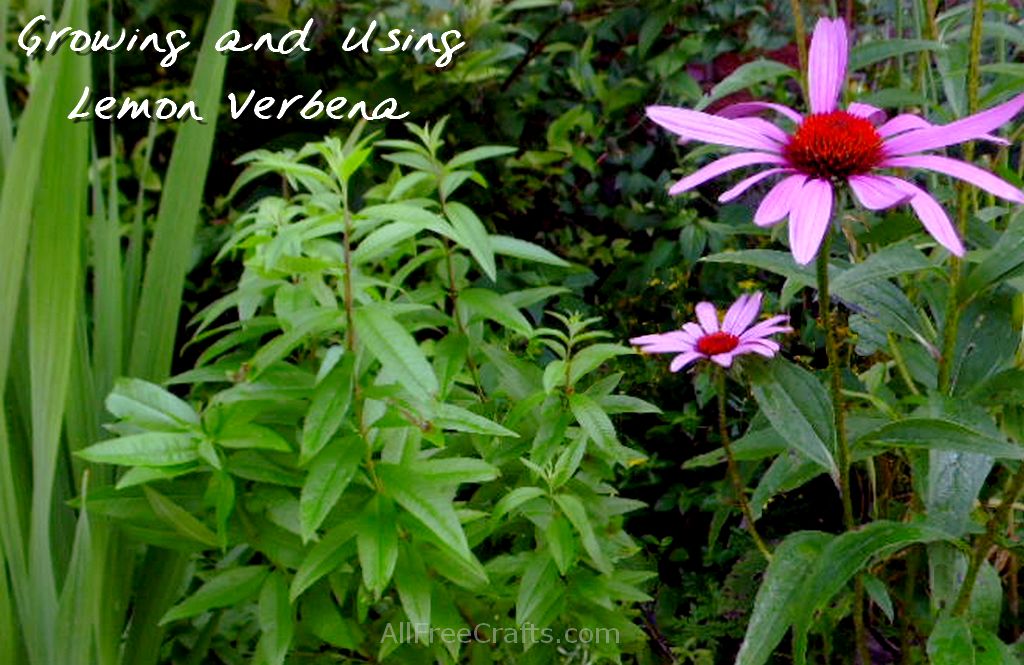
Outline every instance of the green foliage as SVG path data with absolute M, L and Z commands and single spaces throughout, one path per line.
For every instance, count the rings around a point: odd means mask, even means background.
M 621 375 L 600 373 L 601 366 L 630 349 L 603 341 L 595 319 L 549 314 L 554 325 L 537 308 L 559 291 L 502 288 L 533 259 L 554 264 L 539 247 L 518 240 L 515 258 L 496 260 L 492 236 L 471 209 L 455 200 L 463 183 L 482 181 L 477 171 L 451 186 L 450 170 L 503 154 L 503 149 L 480 149 L 440 161 L 442 127 L 408 127 L 418 141 L 328 140 L 295 152 L 250 154 L 242 183 L 277 173 L 297 187 L 288 198 L 265 197 L 238 218 L 229 246 L 242 254 L 245 268 L 238 287 L 195 317 L 201 331 L 236 313 L 219 327 L 198 367 L 179 380 L 194 383 L 191 406 L 157 386 L 136 380 L 119 382 L 108 400 L 119 436 L 81 450 L 82 459 L 126 466 L 118 490 L 103 497 L 104 511 L 152 534 L 143 541 L 158 544 L 183 536 L 203 552 L 211 577 L 162 617 L 165 624 L 225 607 L 251 607 L 247 619 L 255 629 L 281 613 L 291 617 L 273 634 L 233 647 L 239 655 L 254 651 L 270 659 L 313 639 L 401 662 L 455 658 L 462 650 L 479 651 L 481 644 L 390 638 L 403 621 L 469 631 L 484 623 L 496 629 L 540 630 L 531 643 L 500 643 L 493 658 L 513 662 L 522 651 L 554 654 L 551 636 L 578 625 L 613 628 L 617 638 L 587 645 L 594 658 L 613 658 L 642 644 L 642 634 L 629 620 L 629 603 L 647 598 L 635 556 L 639 548 L 622 529 L 622 515 L 642 505 L 614 496 L 605 482 L 624 466 L 642 462 L 644 456 L 620 444 L 609 412 L 652 411 L 650 405 L 615 392 Z M 368 156 L 378 151 L 396 166 L 384 182 L 363 177 Z M 328 629 L 325 616 L 339 612 L 348 618 Z M 185 491 L 174 499 L 156 488 Z M 375 250 L 387 237 L 388 252 Z M 215 638 L 210 649 L 227 648 Z

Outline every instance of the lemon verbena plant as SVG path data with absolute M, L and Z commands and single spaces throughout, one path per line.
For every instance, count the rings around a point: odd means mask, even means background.
M 616 658 L 642 644 L 645 635 L 633 622 L 634 604 L 648 599 L 638 546 L 622 528 L 623 516 L 643 504 L 618 496 L 611 482 L 622 467 L 643 462 L 644 455 L 618 440 L 612 414 L 655 411 L 653 406 L 615 391 L 622 375 L 601 369 L 607 360 L 632 351 L 609 341 L 590 319 L 544 311 L 558 297 L 568 264 L 536 244 L 493 232 L 459 197 L 470 183 L 486 184 L 475 164 L 510 152 L 503 147 L 482 147 L 441 160 L 443 123 L 427 128 L 408 126 L 414 140 L 330 139 L 294 151 L 249 153 L 235 191 L 276 181 L 286 194 L 263 196 L 239 217 L 221 256 L 242 258 L 244 269 L 237 288 L 196 315 L 193 345 L 203 349 L 194 368 L 162 385 L 122 379 L 107 400 L 118 436 L 81 451 L 86 460 L 123 466 L 116 486 L 91 492 L 86 503 L 95 513 L 113 516 L 134 538 L 190 553 L 196 575 L 161 622 L 193 627 L 164 647 L 180 653 L 196 649 L 281 664 L 289 652 L 330 648 L 342 654 L 396 663 L 459 662 L 467 658 L 513 663 L 587 662 Z M 554 639 L 568 630 L 590 630 L 598 639 L 571 643 Z M 392 164 L 384 181 L 374 180 L 369 164 Z

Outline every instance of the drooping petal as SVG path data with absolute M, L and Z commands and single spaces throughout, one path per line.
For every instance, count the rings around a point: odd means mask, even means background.
M 807 181 L 795 200 L 789 216 L 789 229 L 790 249 L 797 263 L 804 266 L 814 259 L 823 240 L 830 227 L 833 198 L 832 186 L 828 181 L 815 178 Z
M 727 368 L 731 366 L 733 360 L 734 352 L 727 352 L 725 353 L 717 354 L 709 357 L 711 360 L 722 367 Z
M 734 118 L 747 117 L 768 110 L 774 111 L 788 118 L 798 125 L 803 122 L 803 116 L 795 110 L 780 104 L 768 102 L 752 101 L 732 104 L 723 108 L 716 112 L 716 115 L 727 118 Z
M 783 168 L 772 168 L 754 174 L 746 178 L 719 196 L 718 201 L 722 203 L 726 203 L 737 198 L 749 189 L 761 181 L 771 176 L 788 171 Z
M 659 353 L 675 353 L 690 352 L 695 350 L 695 346 L 691 343 L 676 339 L 668 338 L 641 346 L 640 350 L 644 353 L 650 354 Z
M 777 315 L 755 325 L 739 336 L 741 342 L 753 341 L 761 337 L 780 332 L 793 332 L 791 327 L 778 324 L 787 323 L 789 319 L 788 315 Z
M 849 104 L 846 110 L 849 114 L 869 120 L 873 125 L 878 125 L 886 120 L 886 113 L 881 109 L 872 105 L 859 102 L 854 102 Z
M 911 114 L 899 114 L 876 129 L 880 136 L 885 138 L 909 131 L 921 129 L 928 129 L 936 126 L 919 116 Z M 981 134 L 976 139 L 983 140 L 1001 145 L 1010 145 L 1009 141 L 1001 137 L 991 134 Z
M 910 194 L 899 188 L 895 187 L 882 178 L 872 175 L 856 175 L 848 177 L 848 182 L 858 201 L 865 208 L 872 210 L 883 210 L 899 204 L 905 203 L 911 198 Z
M 908 157 L 897 157 L 889 158 L 882 163 L 881 167 L 898 168 L 919 168 L 937 172 L 966 181 L 992 194 L 1013 202 L 1024 203 L 1024 192 L 1015 186 L 991 173 L 966 162 L 938 155 L 916 155 Z
M 759 292 L 746 296 L 741 296 L 728 310 L 723 320 L 722 330 L 737 336 L 743 332 L 754 320 L 760 311 L 763 295 Z
M 777 353 L 777 349 L 774 350 L 761 344 L 753 343 L 741 343 L 733 352 L 734 354 L 755 353 L 771 359 Z
M 630 343 L 637 346 L 641 346 L 643 351 L 649 353 L 653 353 L 669 351 L 681 351 L 690 350 L 696 345 L 696 339 L 688 333 L 681 331 L 671 331 L 673 332 L 646 335 L 630 339 Z
M 891 156 L 899 156 L 947 146 L 985 137 L 987 133 L 1006 123 L 1024 108 L 1024 94 L 1020 94 L 1009 101 L 995 107 L 944 125 L 938 125 L 902 134 L 886 140 L 884 144 L 884 151 Z
M 766 338 L 757 338 L 742 343 L 738 346 L 746 346 L 750 345 L 755 346 L 761 346 L 776 352 L 781 348 L 778 342 L 772 339 Z
M 705 334 L 711 334 L 719 331 L 719 323 L 717 311 L 713 304 L 706 302 L 701 302 L 696 305 L 695 312 L 699 323 Z
M 889 176 L 879 176 L 894 186 L 898 187 L 911 194 L 910 204 L 926 229 L 935 239 L 940 244 L 956 256 L 963 256 L 965 250 L 950 219 L 939 203 L 928 193 L 913 183 Z
M 785 162 L 781 156 L 758 152 L 743 152 L 725 156 L 710 163 L 675 183 L 669 190 L 669 195 L 678 195 L 731 170 L 758 164 L 780 164 Z
M 753 221 L 756 225 L 764 227 L 773 225 L 786 217 L 789 213 L 792 205 L 807 179 L 804 174 L 795 174 L 782 180 L 773 187 L 764 198 L 755 213 Z
M 677 372 L 693 362 L 705 356 L 697 352 L 689 352 L 678 355 L 674 358 L 670 364 L 669 368 L 671 372 Z
M 666 106 L 651 106 L 646 109 L 647 116 L 658 124 L 672 132 L 684 137 L 718 145 L 774 152 L 780 152 L 779 144 L 756 129 L 735 120 L 688 109 Z
M 822 17 L 817 24 L 812 37 L 809 54 L 808 75 L 808 83 L 811 112 L 816 113 L 827 113 L 835 110 L 842 87 L 845 81 L 848 53 L 848 43 L 845 23 L 840 19 L 832 20 Z

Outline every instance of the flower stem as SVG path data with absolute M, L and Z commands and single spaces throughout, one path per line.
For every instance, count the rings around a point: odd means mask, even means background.
M 758 549 L 767 561 L 771 561 L 772 556 L 770 550 L 760 535 L 756 528 L 753 515 L 746 499 L 744 483 L 732 452 L 727 421 L 726 376 L 723 368 L 715 368 L 715 375 L 717 387 L 718 421 L 720 439 L 726 456 L 727 464 L 727 472 L 731 480 L 739 507 L 748 531 Z
M 831 232 L 825 238 L 816 261 L 819 304 L 819 324 L 824 332 L 830 375 L 830 389 L 834 414 L 834 426 L 837 442 L 837 461 L 839 469 L 839 487 L 843 509 L 843 520 L 845 528 L 852 529 L 855 525 L 853 515 L 849 480 L 850 458 L 848 440 L 846 434 L 844 396 L 842 390 L 842 368 L 838 345 L 832 320 L 832 312 L 829 285 L 828 267 L 831 242 Z
M 807 84 L 808 50 L 806 36 L 806 31 L 801 3 L 801 0 L 790 0 L 790 4 L 794 22 L 795 38 L 798 52 L 800 80 L 805 96 L 808 91 Z
M 942 345 L 938 370 L 938 388 L 943 394 L 950 391 L 952 380 L 951 369 L 955 355 L 960 315 L 962 308 L 959 298 L 960 285 L 963 269 L 962 262 L 957 256 L 951 257 L 950 280 L 946 311 L 944 316 Z M 976 113 L 979 105 L 980 70 L 980 55 L 983 30 L 984 0 L 974 0 L 971 33 L 967 81 L 967 102 L 969 115 Z M 969 191 L 966 183 L 958 183 L 958 207 L 957 230 L 960 237 L 964 239 L 970 211 Z M 964 147 L 964 160 L 968 162 L 973 161 L 975 147 L 973 142 L 967 142 Z
M 842 387 L 842 364 L 833 319 L 828 276 L 831 232 L 826 235 L 819 251 L 816 264 L 819 305 L 819 324 L 824 331 L 830 376 L 830 390 L 832 399 L 837 447 L 837 461 L 839 468 L 839 489 L 841 497 L 844 525 L 847 531 L 853 530 L 856 525 L 853 514 L 850 479 L 851 458 L 845 422 L 845 402 Z M 867 647 L 867 636 L 864 621 L 864 590 L 862 578 L 858 576 L 855 581 L 854 601 L 852 610 L 855 632 L 856 649 L 862 665 L 871 663 Z

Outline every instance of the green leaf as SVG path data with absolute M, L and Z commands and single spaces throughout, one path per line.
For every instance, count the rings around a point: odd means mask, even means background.
M 981 262 L 972 269 L 962 284 L 961 297 L 973 297 L 991 286 L 1020 275 L 1024 270 L 1024 214 L 1016 213 L 1000 239 L 989 249 L 985 250 Z
M 318 384 L 314 391 L 311 403 L 303 424 L 300 459 L 300 465 L 304 465 L 316 456 L 337 432 L 346 418 L 351 405 L 354 383 L 354 354 L 346 353 L 330 372 Z
M 168 480 L 197 471 L 201 467 L 196 463 L 189 463 L 178 466 L 168 467 L 132 467 L 119 477 L 115 489 L 122 489 L 160 480 Z
M 497 520 L 514 510 L 528 501 L 545 495 L 545 491 L 539 487 L 529 486 L 514 488 L 499 500 L 492 513 L 492 520 Z
M 1024 402 L 1024 370 L 1012 368 L 993 375 L 981 383 L 972 387 L 967 396 L 977 404 L 1012 404 Z
M 320 453 L 311 463 L 307 477 L 302 487 L 300 499 L 300 519 L 303 542 L 307 541 L 313 537 L 324 520 L 337 503 L 355 475 L 364 456 L 366 444 L 360 436 L 354 435 L 333 442 Z
M 776 548 L 754 600 L 754 608 L 736 660 L 736 665 L 762 665 L 768 661 L 776 647 L 780 643 L 793 620 L 794 606 L 798 599 L 808 571 L 818 559 L 823 548 L 832 539 L 832 535 L 819 532 L 805 531 L 791 534 Z
M 730 448 L 734 457 L 737 461 L 755 461 L 778 455 L 787 449 L 786 440 L 771 427 L 749 432 L 732 443 Z M 691 469 L 704 468 L 721 464 L 726 462 L 725 452 L 721 447 L 709 452 L 699 455 L 688 460 L 683 465 L 683 469 Z
M 198 441 L 193 434 L 186 433 L 151 432 L 112 439 L 95 444 L 76 453 L 80 457 L 90 462 L 128 466 L 173 466 L 183 464 L 198 459 Z
M 458 154 L 446 164 L 447 169 L 455 169 L 475 162 L 511 154 L 516 152 L 518 148 L 507 146 L 480 146 Z
M 378 494 L 366 504 L 358 520 L 357 533 L 357 547 L 363 582 L 366 587 L 378 600 L 390 581 L 398 558 L 398 530 L 395 507 L 391 500 Z
M 864 261 L 840 273 L 832 283 L 832 292 L 841 297 L 853 290 L 864 285 L 910 273 L 933 269 L 933 265 L 920 251 L 908 244 L 899 244 L 886 247 L 871 255 Z
M 260 640 L 261 650 L 269 665 L 283 665 L 290 649 L 294 633 L 295 616 L 288 595 L 288 588 L 283 575 L 275 570 L 267 576 L 260 593 L 258 611 L 259 623 L 262 634 Z
M 365 207 L 360 210 L 360 215 L 373 219 L 393 220 L 406 223 L 414 224 L 420 227 L 431 231 L 436 234 L 457 241 L 457 233 L 447 221 L 435 213 L 410 203 L 391 203 Z
M 464 483 L 477 483 L 488 482 L 498 477 L 500 473 L 496 467 L 480 459 L 459 457 L 447 458 L 435 458 L 416 463 L 416 471 L 432 483 L 441 486 L 454 486 Z
M 181 535 L 211 547 L 218 547 L 220 543 L 216 535 L 204 524 L 190 513 L 171 500 L 148 486 L 144 486 L 143 490 L 150 505 L 157 516 L 172 527 Z
M 466 562 L 476 567 L 481 566 L 470 550 L 468 542 L 452 503 L 451 498 L 433 483 L 405 467 L 392 464 L 379 464 L 376 468 L 376 472 L 386 491 L 396 502 L 437 539 L 437 544 L 448 548 Z
M 879 519 L 854 531 L 849 531 L 837 536 L 824 547 L 810 572 L 805 571 L 806 579 L 803 590 L 795 602 L 794 630 L 796 635 L 805 636 L 811 625 L 814 614 L 828 603 L 856 573 L 862 570 L 873 557 L 884 555 L 913 544 L 951 540 L 950 536 L 944 532 L 926 525 L 898 523 Z
M 816 283 L 816 278 L 813 268 L 797 265 L 790 253 L 773 250 L 742 250 L 737 251 L 724 252 L 703 257 L 701 261 L 715 263 L 728 263 L 760 268 L 780 275 L 803 287 L 813 287 Z
M 570 409 L 579 424 L 595 444 L 605 452 L 614 451 L 619 445 L 614 426 L 610 418 L 592 398 L 580 393 L 575 393 L 569 396 Z
M 564 515 L 554 514 L 544 532 L 544 541 L 551 556 L 555 562 L 561 575 L 566 575 L 571 567 L 576 561 L 576 539 L 573 533 L 571 524 Z
M 214 441 L 219 446 L 231 449 L 251 449 L 268 450 L 282 452 L 291 452 L 292 448 L 288 441 L 273 429 L 248 422 L 238 422 L 230 421 L 217 431 Z
M 398 560 L 394 572 L 395 585 L 397 589 L 402 607 L 410 621 L 414 625 L 430 626 L 431 614 L 431 582 L 421 556 L 415 547 L 407 543 L 400 543 Z
M 794 69 L 775 60 L 760 59 L 743 64 L 712 88 L 711 92 L 700 100 L 696 107 L 697 110 L 702 110 L 714 102 L 736 92 L 747 89 L 756 84 L 774 81 L 783 76 L 792 76 L 796 73 Z
M 977 665 L 1020 665 L 1020 660 L 1014 653 L 1013 648 L 1001 641 L 998 636 L 991 632 L 973 625 L 972 632 L 977 650 L 975 654 Z
M 463 408 L 450 404 L 444 403 L 439 406 L 433 424 L 441 429 L 485 435 L 518 438 L 518 434 L 490 420 Z
M 884 583 L 876 577 L 872 575 L 867 574 L 863 576 L 864 587 L 873 603 L 879 607 L 890 622 L 894 621 L 895 612 L 891 597 Z
M 350 550 L 346 547 L 356 534 L 356 530 L 353 524 L 346 521 L 331 528 L 324 536 L 309 552 L 302 561 L 295 574 L 291 583 L 289 597 L 292 602 L 322 577 L 338 568 L 350 555 Z
M 509 236 L 499 235 L 491 235 L 492 250 L 497 254 L 534 262 L 565 268 L 570 267 L 571 264 L 548 250 L 533 243 Z
M 524 571 L 517 594 L 515 615 L 518 627 L 530 624 L 540 629 L 547 628 L 560 613 L 565 597 L 565 590 L 554 561 L 544 554 L 538 553 Z
M 860 43 L 853 46 L 850 51 L 848 70 L 855 71 L 884 60 L 895 57 L 923 51 L 943 50 L 947 47 L 940 42 L 927 40 L 890 38 L 882 40 Z
M 431 366 L 414 338 L 379 305 L 367 305 L 356 310 L 353 316 L 356 330 L 360 341 L 381 363 L 385 370 L 415 395 L 435 395 L 439 388 L 438 382 Z
M 927 651 L 932 665 L 975 665 L 975 650 L 970 627 L 963 617 L 942 616 L 936 623 L 928 640 Z
M 239 567 L 220 572 L 210 577 L 208 581 L 193 594 L 167 611 L 160 620 L 161 625 L 174 621 L 196 616 L 212 609 L 239 605 L 259 593 L 268 574 L 268 567 L 261 565 Z
M 777 432 L 786 440 L 787 444 L 835 475 L 839 472 L 831 452 L 835 447 L 832 406 L 828 394 L 815 377 L 805 370 L 783 360 L 777 360 L 751 371 L 753 393 L 762 411 Z
M 296 325 L 274 338 L 255 353 L 250 361 L 250 368 L 249 375 L 250 379 L 256 379 L 269 367 L 284 359 L 297 347 L 303 344 L 307 344 L 313 339 L 326 332 L 336 329 L 342 316 L 335 309 L 318 309 L 313 311 L 303 312 Z
M 595 567 L 602 573 L 611 574 L 613 568 L 600 546 L 583 504 L 576 496 L 568 494 L 555 494 L 554 499 L 579 534 L 584 549 L 590 557 Z
M 612 358 L 624 355 L 636 355 L 631 348 L 618 344 L 600 343 L 587 346 L 571 357 L 569 384 L 575 386 L 579 380 Z
M 470 321 L 481 318 L 489 319 L 528 338 L 533 337 L 533 328 L 527 319 L 518 309 L 499 294 L 489 289 L 468 288 L 459 293 L 459 303 L 471 312 Z
M 1024 459 L 1024 447 L 983 433 L 957 423 L 943 419 L 911 417 L 887 425 L 863 437 L 862 441 L 886 446 L 913 449 L 942 450 L 982 454 L 1005 459 Z
M 111 413 L 118 418 L 148 429 L 177 430 L 200 425 L 199 416 L 189 404 L 157 385 L 139 379 L 121 378 L 116 381 L 112 394 L 107 397 L 106 406 Z
M 358 651 L 365 638 L 356 620 L 341 613 L 328 588 L 316 587 L 303 601 L 301 608 L 303 626 L 308 628 L 311 633 L 324 642 L 336 648 L 351 651 Z
M 474 212 L 463 204 L 456 202 L 448 202 L 445 210 L 447 217 L 455 231 L 457 243 L 469 251 L 482 270 L 492 281 L 496 280 L 496 266 L 494 256 L 494 249 L 491 243 L 491 238 L 483 224 Z

